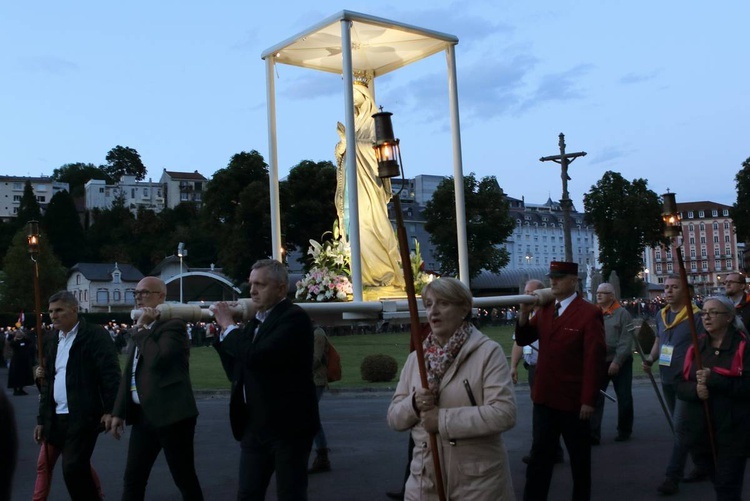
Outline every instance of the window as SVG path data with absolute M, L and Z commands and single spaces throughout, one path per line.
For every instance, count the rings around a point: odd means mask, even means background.
M 147 188 L 143 188 L 143 195 L 144 197 L 148 197 L 149 195 L 149 189 Z
M 118 271 L 117 271 L 113 273 L 113 283 L 119 284 L 120 282 L 121 284 L 121 273 Z
M 716 271 L 720 271 L 721 269 L 721 260 L 716 260 L 715 263 L 715 267 Z
M 105 192 L 105 189 L 102 187 L 99 188 L 99 193 L 101 194 Z
M 714 255 L 715 257 L 719 257 L 720 255 L 720 249 L 719 247 L 715 247 L 714 250 Z
M 732 260 L 726 260 L 726 268 L 727 270 L 731 270 L 732 268 Z
M 704 271 L 708 271 L 708 261 L 702 261 L 702 270 Z
M 695 258 L 696 256 L 696 252 L 695 248 L 691 248 L 690 250 L 690 254 L 691 258 Z
M 668 262 L 667 265 L 667 272 L 671 273 L 672 271 L 673 273 L 673 266 L 671 262 Z
M 719 227 L 718 222 L 714 222 L 713 225 L 713 229 L 714 231 L 718 231 Z
M 14 195 L 13 197 L 13 201 L 16 202 L 20 202 L 22 197 L 21 195 Z
M 706 244 L 706 238 L 705 236 L 701 236 L 700 239 L 700 243 L 702 244 Z
M 705 231 L 705 225 L 704 223 L 700 223 L 700 229 L 701 233 L 704 233 Z
M 700 210 L 699 213 L 699 217 L 702 218 L 706 215 L 705 214 L 703 210 Z
M 657 263 L 656 268 L 657 273 L 661 273 L 662 271 L 662 267 L 661 263 Z
M 727 221 L 725 221 L 724 224 L 724 230 L 729 230 L 730 228 L 729 222 Z
M 725 235 L 724 239 L 725 243 L 730 243 L 730 237 L 729 235 Z
M 713 243 L 716 244 L 720 243 L 719 242 L 719 237 L 718 235 L 714 235 L 713 239 Z
M 180 194 L 180 200 L 183 201 L 188 201 L 189 199 L 188 193 L 183 192 L 181 193 Z
M 725 250 L 725 256 L 729 257 L 730 255 L 731 257 L 731 249 L 730 247 L 726 247 Z
M 729 215 L 729 211 L 728 209 L 724 209 L 722 214 L 724 215 L 722 216 L 728 217 Z
M 41 203 L 45 203 L 46 199 L 46 196 L 36 196 L 36 198 L 37 202 Z
M 694 232 L 694 227 L 693 223 L 688 224 L 689 232 Z
M 125 292 L 125 303 L 130 304 L 135 304 L 134 289 L 126 289 Z
M 78 274 L 76 276 L 76 285 L 80 285 L 81 283 L 81 276 L 82 275 Z
M 701 250 L 701 256 L 705 258 L 706 256 L 707 258 L 707 249 L 704 247 L 702 247 Z
M 712 209 L 712 215 L 713 217 L 717 217 L 718 216 L 718 212 L 715 208 L 713 211 Z
M 116 302 L 120 302 L 121 298 L 121 293 L 119 289 L 115 289 L 113 292 L 113 301 Z
M 661 258 L 661 251 L 660 249 L 656 249 L 655 254 L 655 259 L 660 260 Z
M 109 301 L 109 294 L 107 290 L 105 289 L 98 289 L 96 295 L 96 303 L 100 305 L 106 305 Z
M 689 237 L 689 241 L 690 245 L 695 245 L 695 237 Z
M 694 215 L 693 211 L 688 211 L 688 218 L 692 219 L 694 216 Z
M 24 185 L 25 184 L 16 182 L 14 183 L 13 184 L 13 190 L 24 190 Z
M 692 272 L 696 272 L 697 270 L 697 262 L 693 261 L 692 263 L 691 261 L 691 270 Z

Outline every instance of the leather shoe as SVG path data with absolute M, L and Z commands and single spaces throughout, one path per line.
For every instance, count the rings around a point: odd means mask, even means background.
M 657 489 L 658 492 L 663 495 L 671 495 L 675 494 L 679 491 L 679 487 L 677 481 L 671 478 L 666 478 L 663 483 L 658 486 Z
M 683 482 L 688 483 L 695 483 L 705 481 L 709 479 L 708 473 L 695 467 L 688 475 L 684 477 Z
M 386 496 L 391 499 L 399 500 L 403 501 L 404 499 L 404 492 L 403 490 L 401 491 L 390 491 L 386 492 Z
M 630 440 L 630 435 L 628 434 L 619 434 L 615 437 L 614 441 L 617 442 L 624 442 Z

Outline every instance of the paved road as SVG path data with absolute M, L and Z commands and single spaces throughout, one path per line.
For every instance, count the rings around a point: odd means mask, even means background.
M 335 395 L 325 395 L 321 403 L 321 414 L 331 449 L 332 472 L 310 476 L 310 500 L 387 500 L 383 493 L 398 487 L 405 466 L 407 434 L 392 432 L 386 425 L 385 416 L 390 397 L 388 393 L 344 392 Z M 593 450 L 593 499 L 612 501 L 644 501 L 661 499 L 654 490 L 662 478 L 671 448 L 669 429 L 650 385 L 640 382 L 635 385 L 636 419 L 633 439 L 625 443 L 615 443 L 615 406 L 608 402 L 605 410 L 602 445 Z M 228 397 L 219 396 L 200 396 L 198 403 L 200 415 L 196 432 L 196 449 L 198 473 L 207 501 L 235 499 L 239 447 L 232 439 L 228 424 Z M 28 397 L 9 397 L 15 407 L 20 436 L 19 460 L 14 483 L 13 501 L 30 500 L 33 487 L 38 449 L 31 438 L 36 415 L 37 393 L 32 388 Z M 519 411 L 517 427 L 505 434 L 516 494 L 521 499 L 526 469 L 520 458 L 529 451 L 531 435 L 531 406 L 527 387 L 519 387 L 517 393 Z M 106 499 L 116 500 L 120 498 L 128 434 L 119 443 L 108 435 L 100 437 L 93 459 L 102 481 Z M 180 500 L 161 454 L 154 468 L 147 491 L 147 500 Z M 555 468 L 550 501 L 569 499 L 571 488 L 568 462 Z M 682 491 L 674 499 L 715 499 L 709 483 L 682 485 Z M 68 499 L 58 464 L 53 481 L 51 500 Z M 0 368 L 0 385 L 6 386 L 7 371 Z M 269 491 L 268 500 L 276 500 L 273 486 Z

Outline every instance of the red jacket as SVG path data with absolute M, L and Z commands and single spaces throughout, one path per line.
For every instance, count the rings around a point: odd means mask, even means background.
M 553 319 L 554 311 L 554 302 L 545 306 L 524 326 L 516 326 L 516 342 L 522 347 L 539 339 L 539 353 L 532 396 L 533 403 L 564 411 L 578 412 L 583 404 L 595 407 L 604 376 L 606 349 L 603 318 L 601 310 L 596 306 L 577 296 L 557 319 Z

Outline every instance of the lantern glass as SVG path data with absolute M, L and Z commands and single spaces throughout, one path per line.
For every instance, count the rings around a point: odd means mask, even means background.
M 674 193 L 667 193 L 662 195 L 663 203 L 662 218 L 665 224 L 665 236 L 670 237 L 675 237 L 680 235 L 682 231 L 681 220 L 680 215 L 677 209 L 676 201 Z
M 391 119 L 392 113 L 382 111 L 371 116 L 375 123 L 375 142 L 373 146 L 375 150 L 378 164 L 378 177 L 385 178 L 398 177 L 401 171 L 400 162 L 399 140 L 394 137 L 393 129 Z
M 27 237 L 28 246 L 28 250 L 30 254 L 39 254 L 39 225 L 38 221 L 33 220 L 28 222 Z

